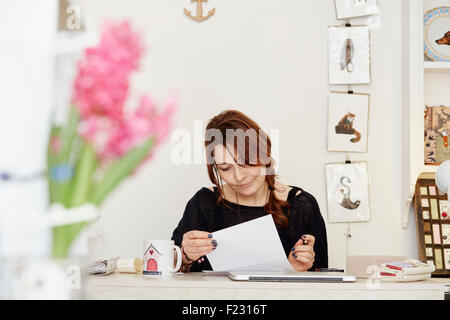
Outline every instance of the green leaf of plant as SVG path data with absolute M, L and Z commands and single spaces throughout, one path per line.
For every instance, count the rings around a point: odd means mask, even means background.
M 146 139 L 142 144 L 133 148 L 126 154 L 111 165 L 105 173 L 102 179 L 94 188 L 93 193 L 91 198 L 91 202 L 96 205 L 100 205 L 105 198 L 125 177 L 129 176 L 138 165 L 145 159 L 152 147 L 154 142 L 154 137 Z

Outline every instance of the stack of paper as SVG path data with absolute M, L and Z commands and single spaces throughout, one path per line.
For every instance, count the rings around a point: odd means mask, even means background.
M 431 273 L 435 271 L 435 266 L 431 264 L 424 263 L 420 261 L 413 259 L 409 259 L 404 261 L 398 261 L 381 264 L 381 269 L 379 273 L 379 278 L 384 281 L 415 281 L 428 279 L 431 277 Z

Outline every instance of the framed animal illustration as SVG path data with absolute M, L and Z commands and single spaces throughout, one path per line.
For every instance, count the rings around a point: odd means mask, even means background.
M 331 91 L 329 94 L 329 108 L 328 131 L 328 151 L 367 152 L 368 136 L 369 107 L 370 95 L 362 93 L 352 93 Z
M 379 13 L 377 2 L 377 0 L 335 0 L 336 11 L 337 19 L 345 19 L 355 17 L 365 16 Z
M 329 84 L 355 84 L 370 83 L 371 78 L 370 65 L 370 47 L 369 26 L 349 26 L 347 27 L 328 27 L 328 34 L 329 68 Z
M 427 57 L 433 61 L 450 62 L 450 7 L 446 6 L 447 7 L 440 7 L 432 9 L 425 13 L 424 18 L 424 52 Z
M 330 223 L 353 222 L 357 222 L 368 221 L 370 217 L 369 190 L 369 186 L 368 167 L 366 162 L 351 162 L 349 163 L 330 163 L 326 165 L 327 193 L 327 199 L 328 219 Z
M 450 107 L 440 106 L 436 107 L 426 106 L 424 116 L 424 162 L 428 165 L 438 165 L 443 162 L 450 159 L 450 147 L 449 143 L 450 125 Z
M 435 265 L 436 269 L 432 274 L 434 276 L 450 276 L 450 207 L 447 195 L 439 190 L 435 184 L 435 173 L 422 173 L 417 180 L 415 189 L 414 202 L 416 222 L 416 229 L 418 240 L 418 249 L 419 259 L 424 262 Z

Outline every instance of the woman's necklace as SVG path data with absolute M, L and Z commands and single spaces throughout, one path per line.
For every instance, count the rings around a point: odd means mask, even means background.
M 239 218 L 239 222 L 237 223 L 241 223 L 242 222 L 241 219 L 240 208 L 238 200 L 237 192 L 235 191 L 236 202 L 237 204 Z M 269 193 L 269 187 L 267 191 L 266 201 L 265 203 L 269 202 L 268 201 Z

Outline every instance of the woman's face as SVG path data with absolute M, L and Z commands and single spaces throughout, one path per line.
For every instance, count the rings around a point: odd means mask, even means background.
M 248 196 L 254 194 L 265 182 L 265 166 L 251 166 L 244 164 L 238 164 L 226 148 L 222 145 L 217 145 L 214 150 L 214 156 L 219 175 L 233 190 L 240 194 Z

